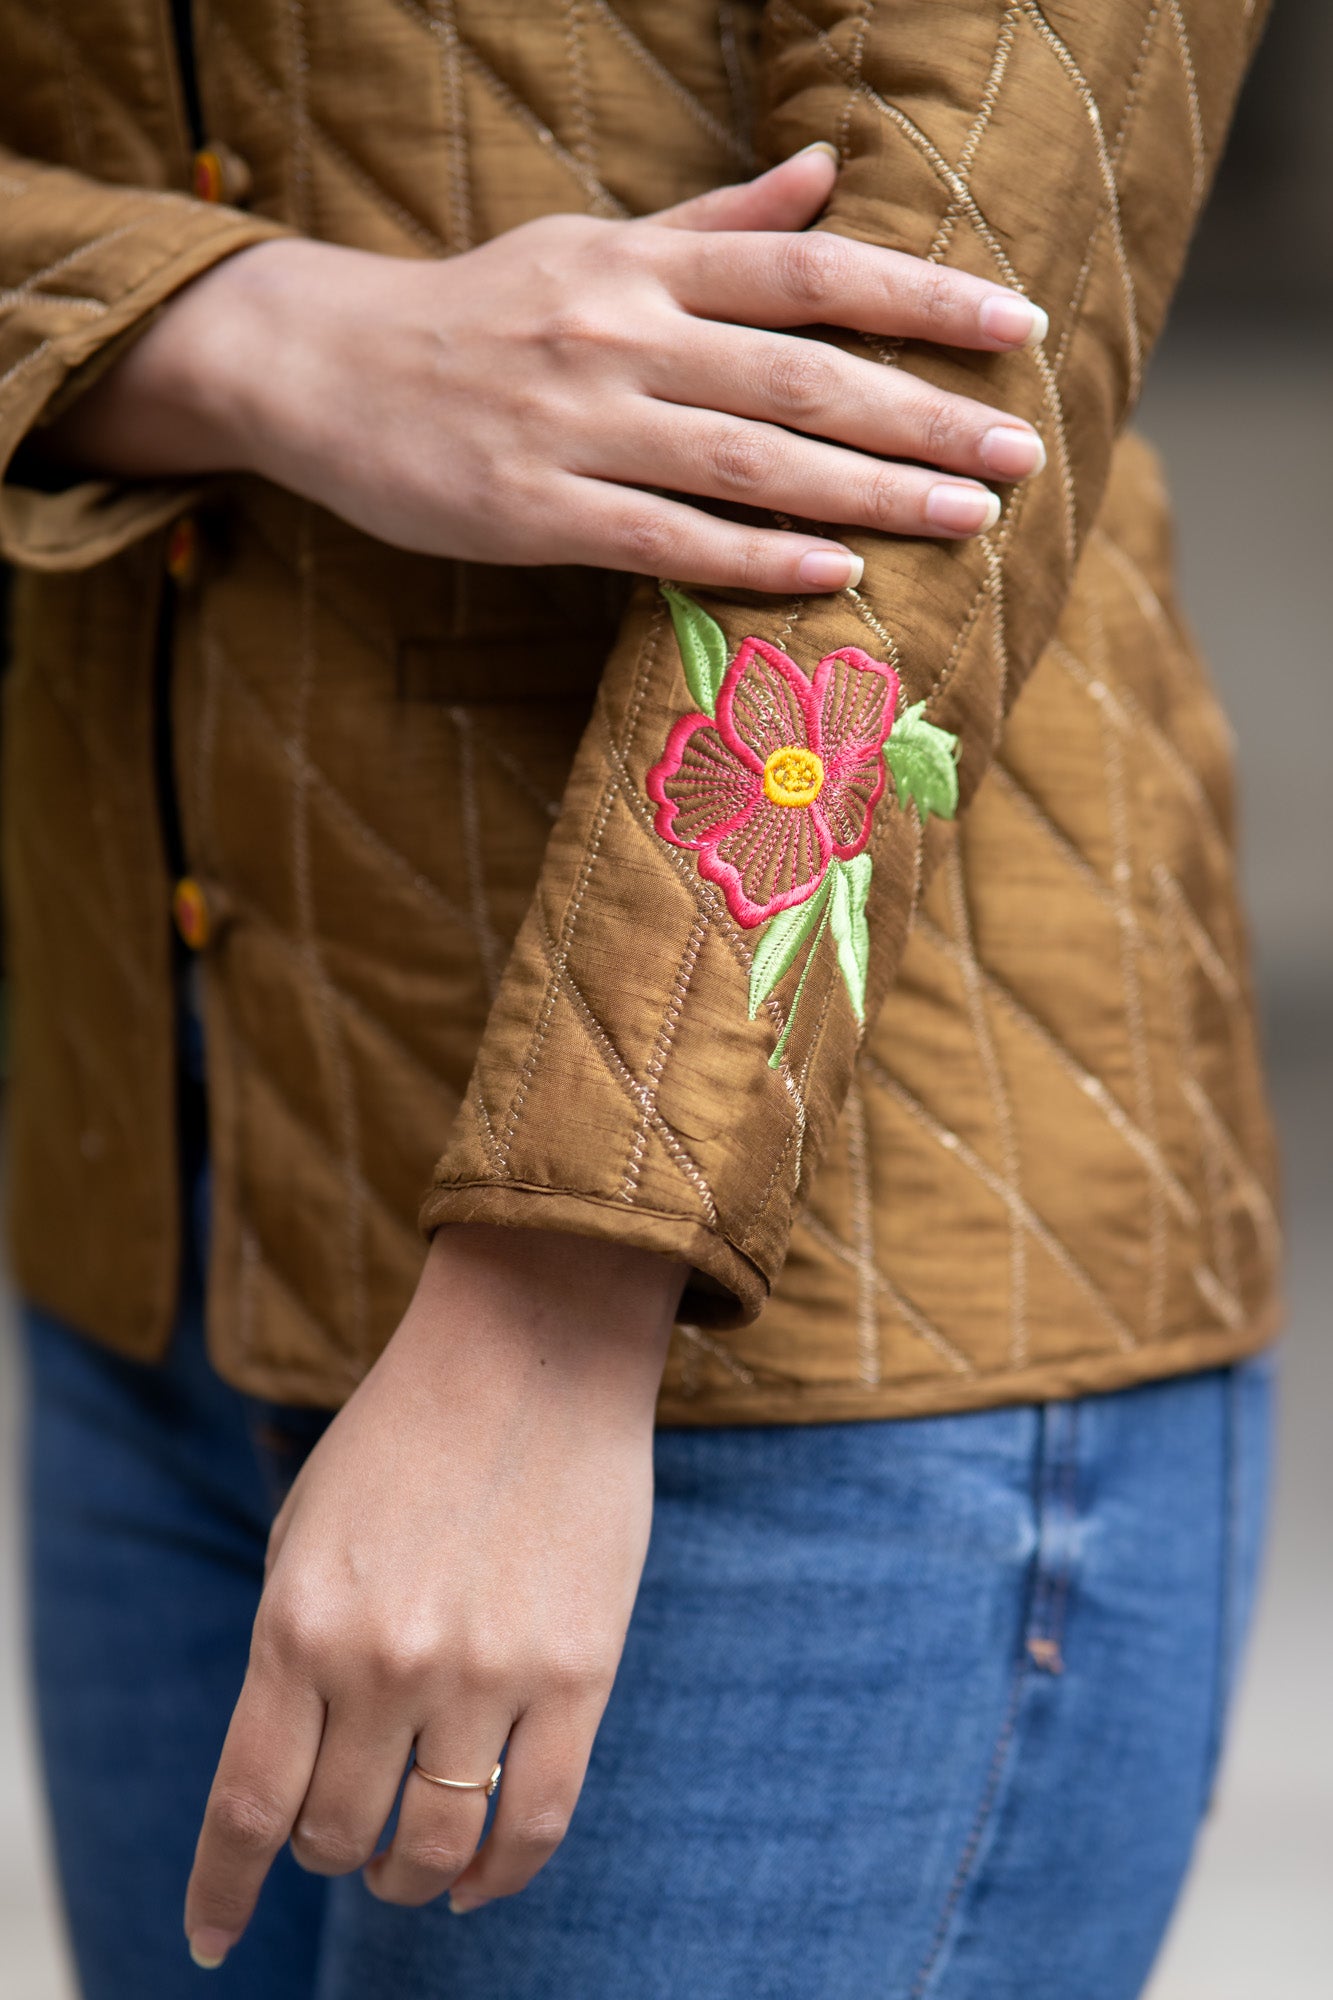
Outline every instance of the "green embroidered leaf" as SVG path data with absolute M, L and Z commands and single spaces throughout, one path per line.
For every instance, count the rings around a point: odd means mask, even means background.
M 834 863 L 830 925 L 836 945 L 838 960 L 858 1022 L 864 1021 L 870 939 L 866 911 L 872 871 L 870 854 L 863 852 L 846 863 Z
M 804 944 L 816 927 L 832 888 L 832 876 L 827 874 L 822 884 L 807 902 L 783 911 L 769 921 L 760 935 L 751 970 L 749 993 L 749 1018 L 754 1019 L 759 1009 L 791 967 Z
M 786 1019 L 768 1064 L 771 1069 L 780 1068 L 806 985 L 825 930 L 828 926 L 831 904 L 830 887 L 832 877 L 827 876 L 819 894 L 824 903 L 824 910 L 806 954 L 805 962 L 788 1010 Z
M 901 713 L 882 751 L 900 804 L 905 809 L 909 801 L 915 802 L 923 828 L 932 812 L 945 819 L 954 817 L 958 802 L 957 757 L 958 737 L 923 720 L 924 700 Z
M 659 587 L 669 606 L 681 655 L 685 679 L 697 707 L 710 717 L 714 714 L 717 695 L 726 671 L 728 662 L 726 638 L 720 626 L 697 603 L 671 585 L 662 583 Z

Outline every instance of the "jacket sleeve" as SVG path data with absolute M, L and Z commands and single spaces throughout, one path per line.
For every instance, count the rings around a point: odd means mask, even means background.
M 167 521 L 190 490 L 184 484 L 91 480 L 51 487 L 15 456 L 29 432 L 49 420 L 134 338 L 170 294 L 233 251 L 282 232 L 274 223 L 176 193 L 104 183 L 58 166 L 32 161 L 0 147 L 0 518 L 0 553 L 15 563 L 46 569 L 73 569 L 93 564 Z
M 759 755 L 785 735 L 809 749 L 814 707 L 846 747 L 846 705 L 863 702 L 872 739 L 879 690 L 865 656 L 900 676 L 899 705 L 958 737 L 958 807 L 964 811 L 986 770 L 1004 715 L 1053 631 L 1102 493 L 1117 432 L 1132 409 L 1220 149 L 1263 6 L 1225 0 L 772 0 L 767 16 L 762 152 L 776 159 L 819 137 L 839 143 L 844 165 L 823 228 L 969 270 L 1027 293 L 1050 314 L 1044 346 L 1005 357 L 837 337 L 854 350 L 1029 417 L 1049 447 L 1046 472 L 1008 495 L 994 531 L 966 544 L 848 534 L 866 569 L 859 591 L 794 603 L 694 592 L 706 614 L 680 642 L 659 589 L 641 585 L 607 668 L 536 889 L 484 1035 L 467 1095 L 422 1211 L 425 1227 L 467 1218 L 607 1237 L 690 1261 L 685 1317 L 733 1325 L 758 1312 L 784 1260 L 792 1218 L 848 1087 L 863 1027 L 893 984 L 921 883 L 951 835 L 938 816 L 923 831 L 908 772 L 874 803 L 866 859 L 839 870 L 817 924 L 772 914 L 773 890 L 818 873 L 819 857 L 792 860 L 778 801 L 744 857 L 744 820 L 755 800 Z M 737 657 L 754 637 L 795 664 L 762 673 L 746 694 Z M 725 635 L 728 672 L 709 723 L 707 658 L 713 621 Z M 844 795 L 834 836 L 853 847 L 861 823 Z M 800 787 L 811 769 L 798 763 L 777 778 Z

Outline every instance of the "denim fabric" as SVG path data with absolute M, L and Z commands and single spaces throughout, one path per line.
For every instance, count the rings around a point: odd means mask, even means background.
M 86 2000 L 162 2000 L 209 1991 L 259 2000 L 949 2000 L 1129 2000 L 1140 1991 L 1179 1885 L 1206 1800 L 1254 1581 L 1266 1479 L 1270 1370 L 1266 1360 L 1077 1402 L 903 1422 L 658 1432 L 655 1526 L 643 1586 L 572 1831 L 526 1893 L 464 1917 L 379 1906 L 354 1877 L 327 1886 L 281 1858 L 250 1933 L 219 1974 L 191 1968 L 179 1917 L 198 1819 L 244 1664 L 269 1518 L 322 1420 L 249 1404 L 209 1371 L 193 1304 L 163 1370 L 137 1368 L 30 1314 L 32 1601 L 37 1697 L 60 1871 Z

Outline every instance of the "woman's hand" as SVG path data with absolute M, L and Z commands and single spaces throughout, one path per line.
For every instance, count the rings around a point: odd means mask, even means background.
M 276 1522 L 249 1666 L 207 1807 L 186 1904 L 186 1929 L 196 1960 L 215 1965 L 242 1934 L 271 1861 L 289 1837 L 300 1862 L 321 1874 L 346 1874 L 370 1861 L 415 1745 L 423 1769 L 447 1777 L 484 1780 L 509 1742 L 492 1833 L 474 1858 L 486 1808 L 485 1793 L 445 1791 L 409 1774 L 393 1844 L 365 1870 L 372 1891 L 398 1904 L 422 1904 L 453 1885 L 461 1908 L 520 1890 L 559 1844 L 578 1796 L 591 1745 L 615 1675 L 651 1527 L 654 1402 L 686 1267 L 636 1251 L 565 1236 L 466 1226 L 437 1233 L 412 1305 L 383 1355 L 311 1454 Z
M 46 448 L 81 463 L 133 474 L 252 470 L 318 502 L 379 539 L 423 553 L 507 564 L 581 563 L 774 592 L 833 590 L 860 578 L 859 560 L 825 536 L 734 524 L 664 494 L 737 502 L 810 520 L 915 535 L 962 536 L 992 524 L 999 503 L 980 480 L 1022 478 L 1045 463 L 1040 437 L 1025 421 L 786 329 L 820 324 L 991 351 L 1011 350 L 1043 335 L 1046 316 L 1019 296 L 965 273 L 805 227 L 825 204 L 837 173 L 831 147 L 816 146 L 750 183 L 717 191 L 645 220 L 615 222 L 561 214 L 528 223 L 450 261 L 406 260 L 294 238 L 240 251 L 182 290 L 132 348 L 46 435 Z

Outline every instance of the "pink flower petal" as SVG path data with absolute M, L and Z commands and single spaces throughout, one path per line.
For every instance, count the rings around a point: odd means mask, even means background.
M 826 779 L 819 801 L 827 817 L 836 856 L 844 861 L 861 852 L 868 842 L 874 808 L 885 789 L 886 776 L 881 753 L 896 712 L 900 689 L 896 672 L 858 648 L 848 646 L 823 658 L 816 669 L 813 685 L 819 703 Z
M 655 826 L 659 834 L 680 847 L 696 849 L 707 845 L 748 811 L 762 792 L 762 777 L 739 759 L 708 718 L 697 712 L 678 720 L 669 734 L 662 760 L 648 772 L 645 789 L 659 807 Z
M 744 639 L 723 681 L 717 704 L 717 727 L 739 757 L 761 773 L 771 752 L 791 744 L 820 750 L 819 707 L 810 680 L 792 660 L 769 643 L 752 637 Z
M 845 757 L 828 770 L 819 802 L 826 815 L 833 843 L 833 851 L 840 860 L 848 860 L 863 850 L 869 839 L 874 809 L 885 789 L 886 773 L 882 757 L 876 753 L 863 760 Z
M 899 696 L 899 679 L 894 670 L 853 646 L 829 654 L 820 661 L 813 678 L 813 691 L 819 704 L 822 750 L 827 764 L 836 764 L 846 758 L 856 761 L 878 756 L 891 729 Z
M 776 806 L 762 794 L 754 808 L 701 852 L 699 873 L 720 886 L 735 921 L 748 928 L 759 926 L 783 909 L 809 900 L 826 873 L 833 849 L 828 825 L 819 807 L 791 808 Z

